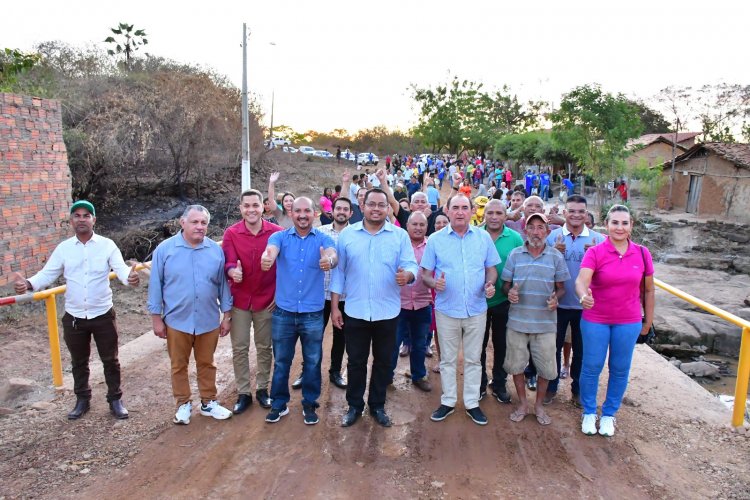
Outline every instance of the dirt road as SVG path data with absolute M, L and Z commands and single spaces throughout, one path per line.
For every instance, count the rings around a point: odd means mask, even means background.
M 299 392 L 293 392 L 289 415 L 273 426 L 264 422 L 265 411 L 256 405 L 246 413 L 221 422 L 195 414 L 189 426 L 173 426 L 167 356 L 163 345 L 150 333 L 122 348 L 126 400 L 132 416 L 128 421 L 115 421 L 108 415 L 98 366 L 93 366 L 95 398 L 93 411 L 76 423 L 63 418 L 74 397 L 68 393 L 57 398 L 54 409 L 43 412 L 32 410 L 0 419 L 0 429 L 5 445 L 0 453 L 1 498 L 31 497 L 126 498 L 276 498 L 299 497 L 353 498 L 475 498 L 532 495 L 587 498 L 744 497 L 750 489 L 747 472 L 750 461 L 750 439 L 721 428 L 717 414 L 701 412 L 702 398 L 667 407 L 647 395 L 653 391 L 649 381 L 669 365 L 651 351 L 645 369 L 639 370 L 618 421 L 618 433 L 613 439 L 583 436 L 579 429 L 579 412 L 567 399 L 567 384 L 563 384 L 560 399 L 548 408 L 554 424 L 542 428 L 531 415 L 517 425 L 507 419 L 513 408 L 487 397 L 481 404 L 491 423 L 485 427 L 476 426 L 460 410 L 440 424 L 429 421 L 429 415 L 439 404 L 439 375 L 430 374 L 436 390 L 428 394 L 417 391 L 402 374 L 409 367 L 404 358 L 399 363 L 395 388 L 389 391 L 387 408 L 396 425 L 384 430 L 367 416 L 350 429 L 338 426 L 346 406 L 343 391 L 324 382 L 318 426 L 303 425 Z M 235 399 L 230 343 L 224 338 L 216 355 L 221 401 L 230 406 Z M 672 383 L 678 403 L 686 389 Z

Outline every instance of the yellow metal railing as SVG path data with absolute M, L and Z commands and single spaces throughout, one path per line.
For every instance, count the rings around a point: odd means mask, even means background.
M 748 384 L 750 380 L 750 322 L 712 305 L 655 278 L 654 281 L 655 285 L 668 292 L 706 311 L 742 328 L 740 349 L 736 380 L 732 422 L 733 427 L 739 427 L 743 425 L 748 391 Z
M 706 311 L 742 328 L 742 333 L 735 389 L 735 394 L 732 421 L 734 427 L 742 427 L 746 407 L 748 387 L 750 380 L 750 322 L 712 305 L 658 279 L 654 279 L 655 285 L 664 290 Z M 53 382 L 56 387 L 61 387 L 63 383 L 56 302 L 55 296 L 66 291 L 65 285 L 25 295 L 20 301 L 18 296 L 16 301 L 0 300 L 0 305 L 45 300 L 53 378 Z M 150 262 L 145 264 L 139 264 L 135 270 L 150 268 Z M 116 279 L 116 274 L 112 272 L 109 279 Z

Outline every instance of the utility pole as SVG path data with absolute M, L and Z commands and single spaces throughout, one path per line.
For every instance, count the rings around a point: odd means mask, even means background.
M 248 38 L 246 24 L 247 23 L 243 23 L 243 37 L 242 41 L 243 55 L 242 95 L 242 154 L 241 177 L 242 192 L 251 188 L 251 170 L 250 157 L 249 134 L 249 122 L 247 76 L 247 42 Z
M 269 141 L 272 141 L 274 136 L 273 135 L 273 128 L 274 106 L 274 100 L 275 92 L 276 91 L 272 90 L 272 101 L 271 106 L 270 127 L 270 134 Z M 269 146 L 273 146 L 272 142 Z

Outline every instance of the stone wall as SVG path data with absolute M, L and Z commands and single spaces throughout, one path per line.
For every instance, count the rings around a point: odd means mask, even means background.
M 7 285 L 10 272 L 20 271 L 28 276 L 41 268 L 57 244 L 69 234 L 68 218 L 71 201 L 71 178 L 63 139 L 61 105 L 59 101 L 19 95 L 0 93 L 0 213 L 0 257 L 0 286 Z

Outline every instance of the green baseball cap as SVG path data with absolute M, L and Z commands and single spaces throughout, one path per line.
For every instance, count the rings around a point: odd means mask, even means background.
M 94 216 L 96 216 L 95 209 L 92 203 L 86 200 L 80 200 L 73 203 L 70 210 L 71 215 L 75 210 L 79 208 L 83 208 L 90 212 Z

